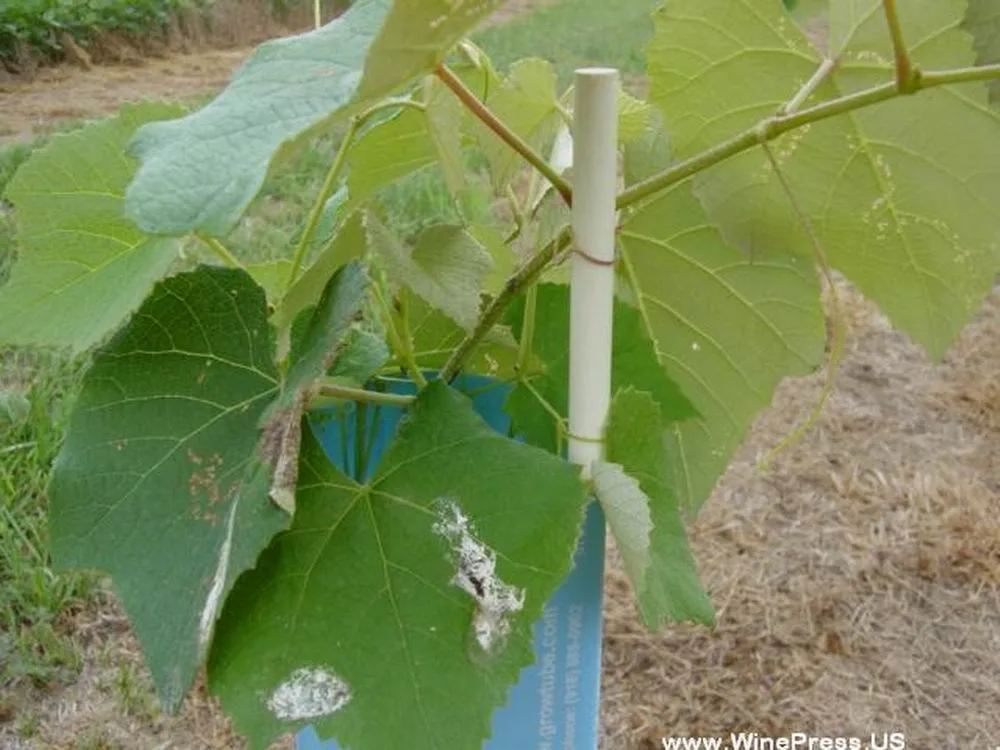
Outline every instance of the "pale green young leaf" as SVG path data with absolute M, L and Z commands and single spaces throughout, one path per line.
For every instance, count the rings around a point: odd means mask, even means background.
M 315 232 L 311 240 L 309 248 L 309 252 L 321 252 L 334 238 L 341 224 L 341 220 L 348 210 L 350 196 L 347 184 L 341 184 L 325 203 L 319 217 Z
M 619 117 L 619 141 L 625 145 L 641 138 L 648 133 L 655 123 L 656 108 L 648 102 L 632 96 L 622 88 L 618 95 Z
M 624 176 L 626 185 L 634 184 L 650 177 L 668 167 L 672 157 L 670 141 L 667 134 L 662 113 L 657 108 L 652 115 L 646 131 L 639 137 L 627 143 L 624 148 L 623 154 Z
M 969 0 L 964 27 L 974 35 L 980 64 L 1000 64 L 1000 5 L 993 0 Z M 991 100 L 994 105 L 1000 104 L 1000 79 L 990 83 Z
M 537 398 L 536 393 L 565 420 L 568 415 L 569 341 L 569 286 L 556 284 L 541 284 L 537 286 L 535 326 L 531 349 L 545 371 L 532 375 L 523 373 L 530 381 L 531 389 L 522 384 L 513 390 L 504 407 L 512 419 L 515 432 L 531 443 L 553 453 L 557 453 L 557 424 Z M 613 339 L 612 382 L 615 389 L 631 386 L 653 394 L 661 407 L 661 428 L 695 416 L 694 407 L 660 365 L 654 345 L 644 328 L 637 310 L 617 301 L 615 305 Z M 523 298 L 511 306 L 505 321 L 517 335 L 521 334 L 525 309 Z
M 247 265 L 246 270 L 257 284 L 264 289 L 267 299 L 270 304 L 278 303 L 285 291 L 287 282 L 292 266 L 291 259 L 280 259 L 263 263 Z
M 428 117 L 424 112 L 411 107 L 405 107 L 395 114 L 370 127 L 352 148 L 349 157 L 350 170 L 348 180 L 351 206 L 358 207 L 382 189 L 403 178 L 437 162 L 439 157 L 435 143 L 428 129 Z
M 354 387 L 361 387 L 380 369 L 389 361 L 391 354 L 383 335 L 363 323 L 353 326 L 343 352 L 337 359 L 329 373 L 331 377 L 341 382 Z
M 367 107 L 434 69 L 456 42 L 498 6 L 500 0 L 454 3 L 449 0 L 356 0 L 346 12 L 319 30 L 266 43 L 258 48 L 221 95 L 204 108 L 171 125 L 143 128 L 133 145 L 143 164 L 127 194 L 128 212 L 144 230 L 159 234 L 185 234 L 192 231 L 211 236 L 227 235 L 259 191 L 277 152 L 291 143 Z
M 434 70 L 466 35 L 502 5 L 503 0 L 395 0 L 381 32 L 373 46 L 366 62 L 360 94 L 365 99 L 375 99 L 385 96 L 402 83 Z
M 290 288 L 272 317 L 272 323 L 279 332 L 287 332 L 298 315 L 318 302 L 326 286 L 337 270 L 351 260 L 365 255 L 367 248 L 367 237 L 365 231 L 363 214 L 356 212 L 348 217 L 338 232 L 313 263 Z M 278 350 L 283 350 L 286 346 L 282 344 Z
M 417 361 L 423 370 L 439 370 L 445 365 L 455 347 L 459 345 L 468 333 L 449 317 L 417 297 L 411 297 L 409 307 L 409 314 Z M 465 372 L 505 379 L 514 377 L 519 345 L 509 327 L 500 325 L 493 328 L 474 349 L 463 368 Z
M 412 249 L 370 215 L 367 220 L 369 241 L 381 264 L 396 283 L 406 286 L 432 306 L 442 311 L 463 328 L 471 329 L 477 321 L 483 284 L 492 267 L 492 260 L 489 252 L 462 227 L 449 225 L 434 225 L 421 234 Z
M 496 434 L 476 415 L 467 399 L 440 382 L 423 390 L 369 485 L 359 485 L 332 466 L 316 441 L 307 433 L 302 462 L 298 510 L 291 530 L 278 537 L 253 571 L 241 579 L 226 605 L 209 662 L 210 685 L 253 748 L 263 748 L 282 735 L 312 723 L 321 737 L 333 737 L 344 747 L 392 747 L 404 736 L 408 750 L 479 747 L 489 735 L 492 710 L 503 704 L 521 669 L 534 661 L 531 626 L 569 570 L 587 499 L 576 469 L 557 458 Z M 509 594 L 501 606 L 486 604 L 459 569 L 457 549 L 480 550 L 492 569 L 484 588 Z M 338 687 L 308 706 L 294 700 L 293 686 L 306 683 Z M 476 621 L 491 625 L 481 642 L 472 629 Z
M 512 247 L 506 242 L 506 238 L 499 228 L 485 224 L 471 224 L 466 230 L 490 253 L 492 260 L 492 268 L 485 280 L 483 289 L 487 294 L 495 295 L 501 292 L 507 281 L 517 268 L 518 262 L 518 256 Z
M 791 132 L 771 145 L 777 161 L 814 227 L 831 265 L 844 273 L 899 326 L 938 358 L 979 307 L 1000 267 L 1000 205 L 985 198 L 1000 192 L 1000 118 L 987 107 L 985 85 L 970 84 L 926 91 Z M 769 0 L 743 0 L 734 4 L 675 0 L 660 14 L 651 57 L 654 99 L 663 108 L 678 159 L 754 123 L 789 100 L 820 61 L 781 9 Z M 813 251 L 765 155 L 757 149 L 709 171 L 699 183 L 699 195 L 730 237 L 754 256 L 764 248 L 807 256 Z M 875 0 L 856 0 L 835 4 L 830 20 L 831 35 L 844 61 L 814 98 L 827 99 L 892 79 L 892 49 L 884 18 Z M 913 0 L 900 9 L 906 38 L 911 39 L 914 59 L 925 67 L 941 68 L 970 65 L 975 59 L 969 36 L 959 30 L 964 4 L 961 0 Z M 720 76 L 755 83 L 717 90 Z M 712 55 L 691 55 L 689 50 L 712 50 Z
M 487 106 L 507 127 L 537 149 L 546 148 L 561 120 L 558 112 L 557 75 L 551 64 L 546 60 L 531 58 L 517 62 L 511 66 L 508 76 L 500 87 L 493 92 L 487 101 Z M 477 120 L 472 129 L 489 162 L 494 187 L 498 190 L 510 182 L 521 158 L 491 130 Z
M 274 534 L 287 524 L 287 516 L 267 499 L 274 458 L 267 454 L 268 441 L 259 441 L 258 422 L 278 388 L 263 292 L 244 271 L 203 267 L 159 283 L 129 323 L 99 352 L 85 378 L 62 451 L 55 463 L 51 487 L 51 533 L 55 563 L 61 568 L 94 568 L 108 573 L 138 635 L 161 700 L 170 711 L 178 708 L 206 653 L 216 615 L 233 581 L 253 563 Z
M 8 283 L 0 289 L 0 342 L 17 345 L 43 344 L 83 350 L 104 339 L 140 304 L 155 282 L 165 274 L 178 255 L 179 243 L 175 240 L 149 237 L 137 229 L 124 215 L 124 194 L 137 165 L 123 153 L 126 145 L 141 124 L 177 117 L 185 111 L 177 105 L 146 104 L 125 106 L 116 118 L 93 124 L 73 133 L 57 136 L 19 168 L 6 192 L 17 213 L 19 256 Z
M 427 127 L 435 146 L 445 182 L 453 195 L 459 195 L 465 186 L 465 162 L 463 148 L 462 127 L 467 111 L 457 97 L 437 77 L 427 77 L 425 84 L 425 96 Z
M 593 477 L 595 494 L 601 505 L 635 591 L 644 622 L 652 630 L 660 630 L 667 621 L 691 621 L 711 625 L 714 620 L 713 608 L 699 582 L 695 564 L 688 544 L 681 507 L 667 480 L 667 459 L 663 438 L 661 408 L 649 394 L 629 388 L 618 392 L 613 401 L 605 433 L 608 462 L 596 465 Z
M 620 235 L 624 263 L 635 287 L 639 311 L 648 334 L 655 340 L 664 370 L 691 402 L 699 416 L 673 425 L 667 432 L 669 488 L 689 507 L 698 507 L 708 496 L 757 414 L 770 403 L 773 390 L 786 376 L 809 373 L 823 361 L 825 324 L 819 301 L 819 287 L 811 261 L 762 250 L 753 258 L 725 243 L 686 184 L 680 184 L 645 205 L 625 222 Z

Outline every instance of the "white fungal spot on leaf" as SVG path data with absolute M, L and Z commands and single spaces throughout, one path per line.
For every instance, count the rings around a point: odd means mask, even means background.
M 210 641 L 214 626 L 222 601 L 222 597 L 228 573 L 228 569 L 232 548 L 237 502 L 234 502 L 228 516 L 226 535 L 221 546 L 216 570 L 202 612 L 199 625 L 199 649 L 203 654 Z
M 286 682 L 282 683 L 274 692 L 267 703 L 268 708 L 280 721 L 295 721 L 329 716 L 344 707 L 352 699 L 352 692 L 349 685 L 332 672 L 320 667 L 296 669 Z
M 523 609 L 525 597 L 524 591 L 502 581 L 496 572 L 496 553 L 477 538 L 469 520 L 454 501 L 442 499 L 438 501 L 438 519 L 433 528 L 434 532 L 446 539 L 451 547 L 457 568 L 456 573 L 451 582 L 474 599 L 477 605 L 472 625 L 475 644 L 485 655 L 494 655 L 503 649 L 511 627 L 509 618 Z

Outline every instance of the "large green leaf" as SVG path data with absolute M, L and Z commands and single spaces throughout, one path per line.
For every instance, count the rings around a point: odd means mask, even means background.
M 210 640 L 216 614 L 235 578 L 250 566 L 275 533 L 287 524 L 287 516 L 268 500 L 271 464 L 258 450 L 258 422 L 278 389 L 263 291 L 242 271 L 204 267 L 160 282 L 126 327 L 99 353 L 84 380 L 65 443 L 54 468 L 51 490 L 51 530 L 54 556 L 58 566 L 96 568 L 110 574 L 142 644 L 161 698 L 170 710 L 176 709 L 195 675 Z
M 1000 63 L 1000 5 L 993 0 L 969 0 L 965 23 L 965 27 L 974 35 L 980 62 L 984 64 L 995 64 Z M 991 95 L 991 100 L 994 105 L 1000 103 L 1000 80 L 992 82 L 990 87 Z
M 315 440 L 309 437 L 303 455 L 297 513 L 293 526 L 266 551 L 255 570 L 240 580 L 226 605 L 209 662 L 210 685 L 254 748 L 262 748 L 284 733 L 313 723 L 322 737 L 335 737 L 345 747 L 393 747 L 404 736 L 408 750 L 479 748 L 489 733 L 491 712 L 504 701 L 520 670 L 533 661 L 531 626 L 569 569 L 587 497 L 576 470 L 559 459 L 496 434 L 476 415 L 467 399 L 439 382 L 422 392 L 371 483 L 360 486 L 332 466 Z
M 761 250 L 754 259 L 724 242 L 685 183 L 659 196 L 628 219 L 620 233 L 623 260 L 637 290 L 637 304 L 648 333 L 655 340 L 665 371 L 692 403 L 700 416 L 672 425 L 667 435 L 669 488 L 686 504 L 696 507 L 705 501 L 757 413 L 770 402 L 774 387 L 786 376 L 811 372 L 823 359 L 825 329 L 816 277 L 810 261 Z
M 220 96 L 204 108 L 175 123 L 144 128 L 133 145 L 143 164 L 128 194 L 129 211 L 143 229 L 160 234 L 184 234 L 192 231 L 222 237 L 232 228 L 261 187 L 276 154 L 285 144 L 356 112 L 434 69 L 458 39 L 499 6 L 499 0 L 456 3 L 449 0 L 357 0 L 346 13 L 319 30 L 263 44 L 251 57 Z
M 505 410 L 511 415 L 515 431 L 529 442 L 554 453 L 558 452 L 557 425 L 553 417 L 540 403 L 539 396 L 565 420 L 568 408 L 570 287 L 557 284 L 540 284 L 537 288 L 535 323 L 532 352 L 544 366 L 544 373 L 528 377 L 531 388 L 521 383 L 512 391 L 505 405 Z M 693 406 L 659 364 L 654 345 L 645 331 L 639 312 L 618 300 L 614 312 L 612 379 L 614 389 L 632 386 L 652 394 L 661 407 L 661 427 L 693 417 L 695 413 Z M 525 307 L 523 299 L 512 306 L 505 320 L 517 334 L 521 334 Z
M 1000 118 L 988 108 L 985 85 L 933 89 L 818 123 L 788 134 L 772 144 L 774 154 L 834 267 L 839 269 L 933 355 L 940 357 L 992 288 L 1000 263 L 1000 204 L 987 198 L 1000 192 Z M 778 5 L 768 0 L 713 1 L 673 0 L 658 15 L 656 37 L 650 51 L 653 97 L 663 109 L 676 156 L 681 159 L 759 121 L 789 100 L 821 61 Z M 766 249 L 805 255 L 811 248 L 766 156 L 758 149 L 711 170 L 699 183 L 699 194 L 729 236 L 754 256 Z M 839 52 L 843 62 L 811 101 L 827 99 L 892 80 L 892 46 L 877 0 L 845 0 L 832 6 L 829 31 L 833 52 Z M 928 68 L 967 66 L 975 60 L 969 37 L 959 30 L 964 4 L 961 0 L 914 0 L 899 10 L 916 62 Z
M 478 241 L 461 226 L 449 225 L 432 225 L 420 235 L 413 247 L 409 247 L 370 215 L 367 220 L 369 241 L 387 271 L 396 283 L 406 286 L 432 306 L 446 314 L 460 326 L 468 330 L 475 326 L 480 310 L 480 297 L 484 283 L 493 266 L 492 256 Z
M 6 193 L 17 211 L 20 252 L 9 283 L 0 290 L 0 342 L 11 344 L 43 344 L 85 349 L 107 336 L 141 303 L 153 285 L 177 258 L 179 246 L 176 240 L 148 237 L 135 227 L 124 215 L 124 191 L 134 175 L 135 163 L 123 155 L 127 143 L 142 124 L 179 116 L 185 111 L 175 105 L 146 104 L 125 106 L 117 117 L 53 139 L 19 168 Z
M 595 495 L 600 502 L 623 559 L 625 569 L 633 585 L 644 621 L 649 629 L 660 630 L 667 619 L 712 624 L 714 620 L 712 606 L 700 584 L 689 546 L 678 500 L 668 484 L 660 407 L 649 394 L 627 388 L 614 397 L 606 432 L 607 463 L 598 464 L 593 475 Z

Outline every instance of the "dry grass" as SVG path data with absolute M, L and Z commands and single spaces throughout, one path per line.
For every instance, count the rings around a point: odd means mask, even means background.
M 785 384 L 693 527 L 695 553 L 720 615 L 715 632 L 679 627 L 659 636 L 640 631 L 622 574 L 612 565 L 606 628 L 603 719 L 606 750 L 660 747 L 661 735 L 717 736 L 744 730 L 773 735 L 802 731 L 817 735 L 866 737 L 873 732 L 903 731 L 912 748 L 994 748 L 1000 740 L 1000 522 L 1000 394 L 995 383 L 1000 367 L 1000 302 L 995 298 L 942 364 L 936 366 L 856 295 L 844 289 L 851 338 L 836 391 L 819 424 L 805 440 L 778 458 L 767 476 L 756 472 L 756 462 L 807 413 L 821 386 L 821 376 Z

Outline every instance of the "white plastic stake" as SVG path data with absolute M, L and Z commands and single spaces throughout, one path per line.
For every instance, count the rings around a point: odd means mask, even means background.
M 618 73 L 615 69 L 592 68 L 577 70 L 575 78 L 573 183 L 574 187 L 572 213 L 575 248 L 572 264 L 570 336 L 569 424 L 568 459 L 583 467 L 584 476 L 589 478 L 592 463 L 603 458 L 603 434 L 611 396 L 612 323 L 613 317 L 617 171 Z

